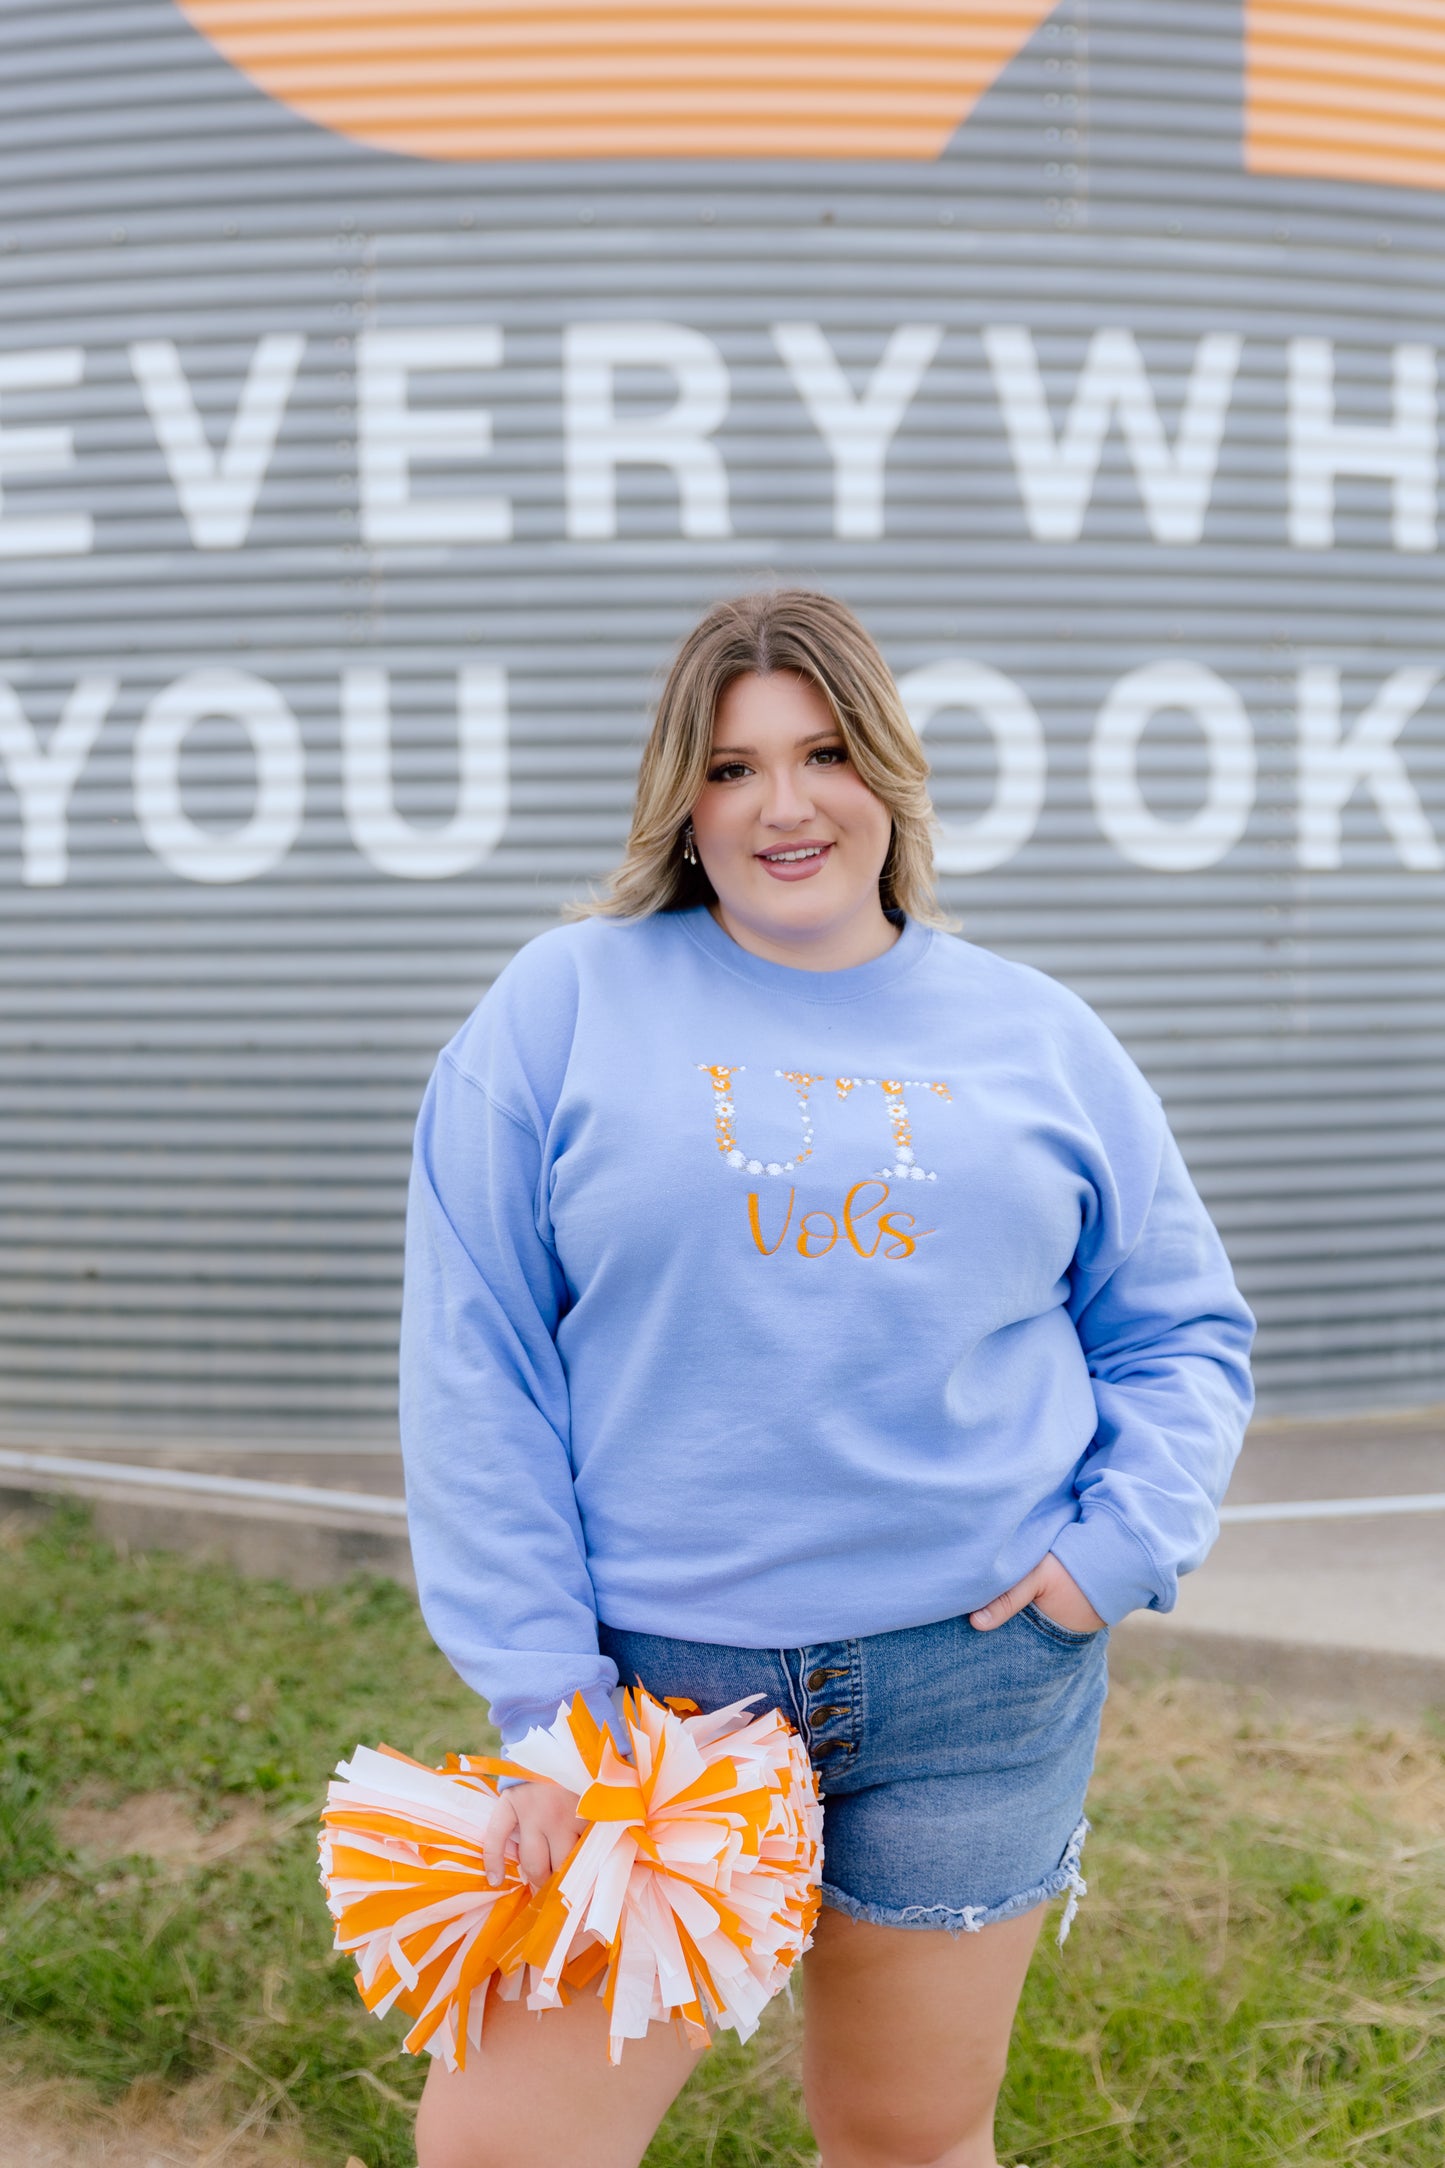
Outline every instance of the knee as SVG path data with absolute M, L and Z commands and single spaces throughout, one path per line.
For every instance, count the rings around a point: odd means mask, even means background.
M 994 2164 L 993 2135 L 994 2112 L 1004 2070 L 976 2068 L 967 2086 L 951 2085 L 946 2099 L 930 2102 L 849 2088 L 831 2091 L 826 2099 L 808 2098 L 807 2106 L 824 2168 L 975 2168 L 975 2164 Z
M 985 2116 L 974 2130 L 961 2130 L 955 2123 L 933 2125 L 906 2117 L 880 2120 L 874 2127 L 859 2122 L 837 2127 L 814 2118 L 814 2133 L 819 2143 L 821 2168 L 973 2168 L 974 2161 L 993 2163 L 991 2116 Z

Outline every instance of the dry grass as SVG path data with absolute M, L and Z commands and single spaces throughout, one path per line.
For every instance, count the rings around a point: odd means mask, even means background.
M 181 1792 L 160 1790 L 129 1795 L 110 1805 L 84 1793 L 62 1808 L 53 1819 L 59 1841 L 86 1869 L 102 1868 L 134 1856 L 180 1875 L 248 1848 L 265 1839 L 271 1819 L 257 1801 L 245 1802 L 207 1829 L 197 1823 L 194 1800 Z
M 396 2029 L 366 2019 L 328 1944 L 310 1826 L 328 1767 L 358 1739 L 385 1738 L 425 1759 L 471 1743 L 476 1706 L 445 1670 L 401 1591 L 367 1583 L 306 1596 L 168 1559 L 116 1558 L 71 1517 L 6 1560 L 0 1593 L 0 2041 L 13 2063 L 0 2095 L 0 2168 L 345 2168 L 412 2168 L 411 2109 L 423 2072 L 397 2053 Z M 1176 1681 L 1114 1688 L 1091 1802 L 1090 1893 L 1062 1955 L 1046 1939 L 1027 1987 L 1001 2121 L 1000 2157 L 1040 2168 L 1441 2168 L 1445 2152 L 1445 1734 L 1426 1725 L 1316 1722 L 1219 1687 Z M 751 2046 L 718 2045 L 656 2138 L 647 2168 L 803 2168 L 816 2158 L 796 2089 L 798 2017 L 778 2002 Z
M 1426 1843 L 1445 1843 L 1445 1728 L 1437 1724 L 1317 1718 L 1293 1712 L 1262 1695 L 1174 1677 L 1146 1685 L 1113 1684 L 1105 1720 L 1098 1771 L 1104 1780 L 1138 1783 L 1165 1772 L 1167 1780 L 1184 1790 L 1186 1774 L 1208 1768 L 1234 1806 L 1286 1827 L 1304 1804 L 1316 1820 L 1323 1814 L 1339 1827 L 1374 1826 L 1379 1817 L 1406 1825 Z
M 1109 1838 L 1110 1879 L 1089 1901 L 1101 1912 L 1121 1914 L 1131 1902 L 1127 1870 L 1133 1869 L 1165 1896 L 1186 1932 L 1213 1945 L 1216 1973 L 1240 1906 L 1252 1903 L 1257 1921 L 1261 1899 L 1230 1889 L 1223 1861 L 1245 1830 L 1252 1849 L 1331 1861 L 1394 1917 L 1401 1905 L 1420 1898 L 1445 1932 L 1445 1737 L 1438 1728 L 1402 1723 L 1310 1720 L 1251 1693 L 1175 1678 L 1146 1685 L 1112 1688 L 1095 1781 L 1095 1817 L 1115 1827 Z M 1123 1838 L 1116 1826 L 1130 1813 L 1144 1816 L 1166 1786 L 1179 1800 L 1191 1841 L 1168 1856 Z
M 291 2141 L 254 2133 L 243 2117 L 225 2114 L 216 2083 L 202 2081 L 178 2092 L 142 2078 L 109 2107 L 99 2103 L 90 2088 L 68 2081 L 0 2083 L 0 2160 L 6 2168 L 313 2168 L 314 2156 Z

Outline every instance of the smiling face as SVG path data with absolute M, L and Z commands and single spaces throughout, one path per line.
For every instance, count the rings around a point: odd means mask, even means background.
M 773 961 L 821 971 L 850 967 L 884 952 L 898 936 L 879 901 L 879 880 L 892 836 L 892 814 L 857 774 L 828 703 L 810 681 L 785 670 L 734 678 L 717 704 L 706 783 L 691 813 L 697 854 L 718 898 L 714 915 L 738 944 Z

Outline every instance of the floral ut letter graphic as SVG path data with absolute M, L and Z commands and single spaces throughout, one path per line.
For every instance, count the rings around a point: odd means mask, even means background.
M 799 1222 L 795 1247 L 804 1258 L 828 1255 L 842 1238 L 860 1257 L 902 1258 L 913 1254 L 919 1240 L 933 1229 L 917 1229 L 912 1213 L 884 1212 L 894 1182 L 936 1181 L 936 1173 L 920 1165 L 915 1155 L 906 1093 L 927 1091 L 948 1102 L 952 1097 L 946 1086 L 938 1081 L 835 1076 L 836 1102 L 843 1104 L 855 1090 L 880 1089 L 890 1131 L 890 1161 L 849 1187 L 839 1217 L 822 1210 L 807 1211 Z M 752 1157 L 736 1139 L 733 1079 L 745 1072 L 743 1065 L 696 1064 L 711 1081 L 716 1146 L 728 1166 L 751 1176 L 790 1177 L 812 1156 L 815 1144 L 811 1092 L 825 1075 L 804 1070 L 773 1072 L 795 1094 L 801 1133 L 799 1146 L 786 1159 Z M 790 1186 L 781 1232 L 770 1242 L 763 1231 L 759 1192 L 748 1193 L 748 1221 L 754 1245 L 765 1257 L 778 1253 L 791 1228 L 796 1190 Z

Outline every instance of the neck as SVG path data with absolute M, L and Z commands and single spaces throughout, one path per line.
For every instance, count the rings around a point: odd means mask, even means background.
M 716 900 L 708 907 L 717 924 L 742 948 L 768 961 L 798 969 L 824 972 L 852 968 L 884 955 L 898 940 L 901 929 L 885 915 L 875 896 L 869 899 L 870 906 L 845 920 L 814 929 L 793 931 L 762 927 L 738 918 Z

